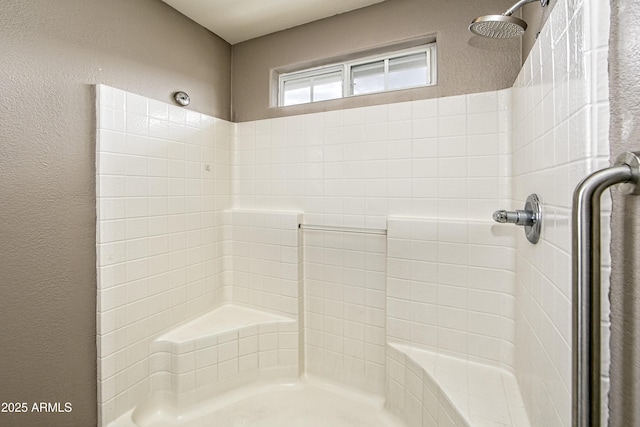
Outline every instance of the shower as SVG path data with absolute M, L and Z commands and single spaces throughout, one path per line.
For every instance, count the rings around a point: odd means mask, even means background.
M 99 427 L 201 426 L 244 424 L 251 427 L 312 425 L 394 427 L 503 425 L 508 427 L 571 426 L 573 373 L 571 189 L 577 178 L 606 161 L 607 136 L 607 90 L 569 100 L 566 82 L 578 89 L 607 84 L 607 55 L 598 55 L 608 34 L 608 13 L 595 1 L 576 2 L 569 21 L 566 2 L 532 6 L 523 18 L 521 1 L 487 0 L 495 6 L 471 13 L 466 19 L 502 10 L 528 21 L 528 36 L 541 25 L 540 36 L 521 67 L 519 38 L 496 43 L 467 33 L 457 15 L 458 29 L 456 43 L 439 45 L 440 59 L 467 52 L 472 66 L 483 56 L 518 75 L 478 83 L 476 92 L 344 108 L 272 117 L 249 117 L 237 123 L 176 105 L 170 93 L 159 100 L 101 84 L 96 87 L 95 127 L 97 414 Z M 554 45 L 554 52 L 572 52 L 571 66 L 556 66 L 557 58 L 541 48 Z M 275 45 L 273 52 L 299 44 L 297 31 Z M 601 259 L 609 260 L 608 234 L 602 233 Z M 243 54 L 248 64 L 263 46 L 261 41 Z M 545 208 L 538 209 L 523 198 L 535 192 Z M 491 222 L 491 215 L 498 206 L 497 218 L 523 227 Z M 598 271 L 604 283 L 609 276 L 608 264 Z M 460 49 L 460 39 L 471 39 L 467 50 Z M 607 398 L 606 382 L 601 391 L 603 409 Z M 542 234 L 527 241 L 537 225 Z M 587 402 L 599 403 L 596 389 Z
M 523 34 L 527 28 L 526 22 L 511 15 L 526 4 L 533 2 L 538 0 L 519 0 L 518 2 L 501 15 L 489 15 L 481 16 L 473 20 L 469 27 L 470 32 L 478 35 L 493 38 L 510 38 L 519 36 Z M 540 0 L 541 6 L 544 7 L 548 5 L 548 0 Z

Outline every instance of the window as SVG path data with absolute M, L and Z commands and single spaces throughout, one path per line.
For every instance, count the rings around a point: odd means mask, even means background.
M 288 75 L 291 77 L 281 81 L 282 105 L 294 105 L 304 103 L 314 102 L 338 98 L 342 98 L 342 68 L 329 67 L 319 70 Z
M 344 63 L 279 75 L 279 106 L 288 106 L 366 94 L 433 85 L 436 79 L 435 54 L 435 42 L 416 48 L 398 51 L 374 57 L 365 58 Z

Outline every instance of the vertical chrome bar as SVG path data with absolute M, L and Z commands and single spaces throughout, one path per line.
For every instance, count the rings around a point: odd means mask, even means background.
M 572 248 L 573 294 L 572 302 L 573 306 L 572 367 L 572 426 L 577 427 L 593 427 L 600 426 L 600 406 L 601 402 L 600 389 L 600 286 L 600 199 L 604 190 L 613 185 L 632 181 L 632 188 L 626 192 L 630 194 L 635 191 L 638 177 L 638 159 L 634 153 L 626 153 L 619 157 L 615 166 L 595 172 L 584 179 L 576 188 L 573 195 Z

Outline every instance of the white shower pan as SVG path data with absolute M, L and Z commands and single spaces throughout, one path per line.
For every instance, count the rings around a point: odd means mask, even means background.
M 149 405 L 130 411 L 110 425 L 122 427 L 191 427 L 214 426 L 234 427 L 239 426 L 264 427 L 291 427 L 295 426 L 314 427 L 352 427 L 356 426 L 379 427 L 405 427 L 404 423 L 395 417 L 384 408 L 384 399 L 366 394 L 314 378 L 305 377 L 295 382 L 279 384 L 259 384 L 241 388 L 193 406 L 185 411 L 178 410 L 166 402 L 158 401 Z

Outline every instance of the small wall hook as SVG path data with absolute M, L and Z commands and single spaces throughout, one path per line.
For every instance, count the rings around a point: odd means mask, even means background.
M 190 98 L 188 94 L 182 91 L 179 91 L 174 93 L 174 98 L 177 104 L 181 105 L 182 106 L 186 106 L 190 104 Z

